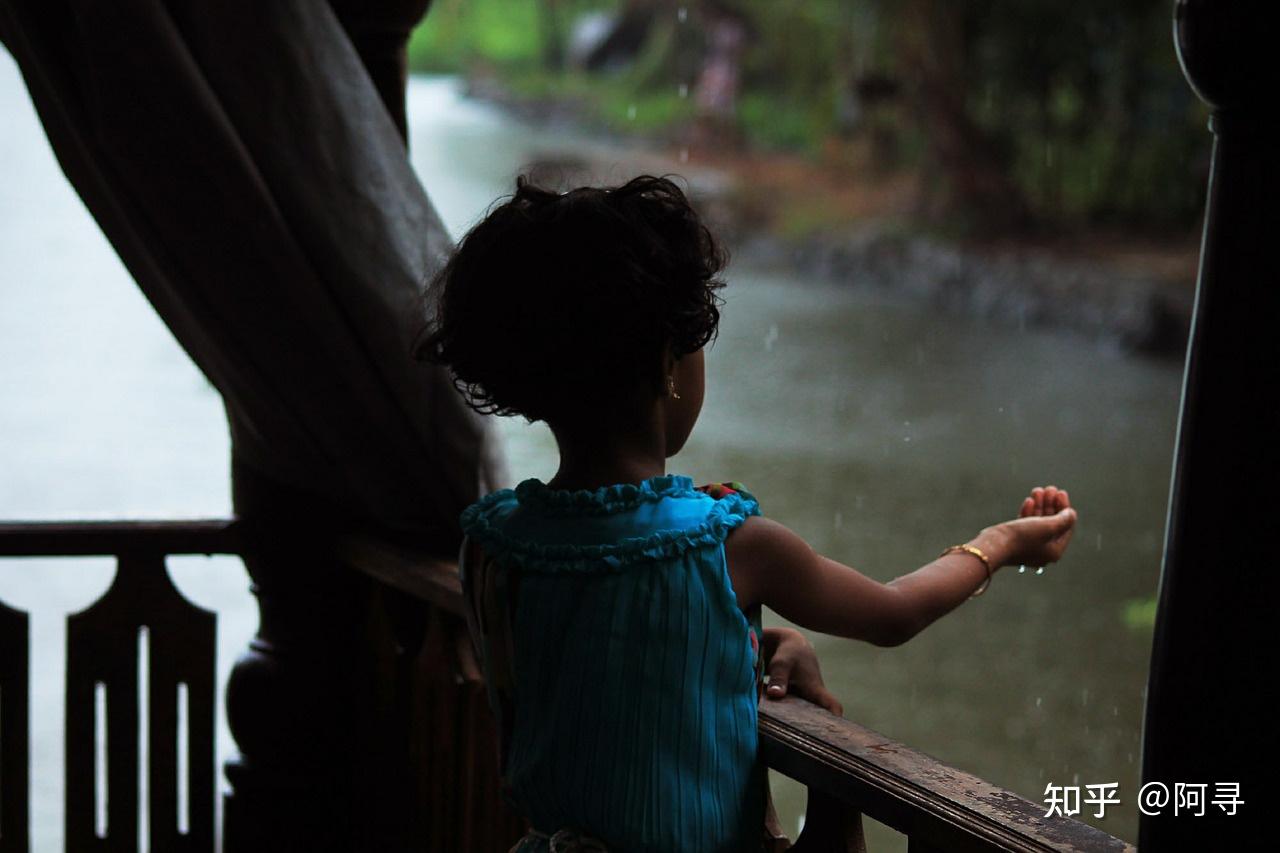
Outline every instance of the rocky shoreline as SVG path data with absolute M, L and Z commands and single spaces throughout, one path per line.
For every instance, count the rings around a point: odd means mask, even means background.
M 791 241 L 766 235 L 747 236 L 735 252 L 739 260 L 879 293 L 950 314 L 982 318 L 1020 331 L 1035 328 L 1067 332 L 1122 351 L 1169 358 L 1183 357 L 1194 301 L 1192 282 L 1176 282 L 1094 261 L 1069 260 L 1043 250 L 1014 248 L 982 250 L 869 226 L 853 231 Z

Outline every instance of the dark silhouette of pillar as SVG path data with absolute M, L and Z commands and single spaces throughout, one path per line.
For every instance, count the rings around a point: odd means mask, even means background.
M 1179 0 L 1175 7 L 1175 34 L 1179 58 L 1193 89 L 1211 106 L 1214 146 L 1195 310 L 1187 359 L 1144 729 L 1143 783 L 1168 789 L 1168 803 L 1146 802 L 1140 830 L 1141 850 L 1245 850 L 1270 835 L 1271 778 L 1277 743 L 1272 687 L 1277 667 L 1275 624 L 1277 541 L 1275 494 L 1280 467 L 1280 342 L 1280 282 L 1275 208 L 1278 189 L 1273 63 L 1268 58 L 1262 5 L 1244 0 Z M 1234 809 L 1214 802 L 1229 799 L 1235 784 L 1244 803 Z M 1195 800 L 1204 784 L 1204 809 Z
M 343 514 L 318 505 L 313 497 L 270 481 L 243 464 L 233 464 L 233 487 L 236 509 L 246 525 L 243 558 L 259 608 L 259 627 L 253 640 L 235 664 L 226 692 L 227 719 L 239 753 L 224 766 L 230 789 L 224 796 L 224 849 L 231 853 L 262 850 L 359 851 L 364 830 L 359 746 L 363 741 L 359 705 L 364 661 L 362 623 L 370 586 L 360 575 L 334 561 L 334 534 L 349 522 Z

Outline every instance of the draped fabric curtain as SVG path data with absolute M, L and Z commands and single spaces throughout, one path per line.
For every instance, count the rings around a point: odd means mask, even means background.
M 444 547 L 457 541 L 457 512 L 503 477 L 500 451 L 486 423 L 465 408 L 443 371 L 413 362 L 408 351 L 421 323 L 421 288 L 451 247 L 444 226 L 407 162 L 394 102 L 389 114 L 350 36 L 353 23 L 377 39 L 378 12 L 404 3 L 345 4 L 341 19 L 330 4 L 316 0 L 169 0 L 0 0 L 0 37 L 17 60 L 61 166 L 147 297 L 190 356 L 224 396 L 237 465 L 362 521 L 426 536 Z

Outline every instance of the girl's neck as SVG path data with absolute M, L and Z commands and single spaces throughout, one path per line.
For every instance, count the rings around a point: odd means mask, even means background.
M 560 452 L 560 467 L 548 484 L 551 488 L 569 490 L 591 489 L 622 483 L 637 483 L 666 473 L 665 442 L 660 430 L 639 430 L 627 433 L 609 433 L 587 430 L 580 432 L 552 427 Z

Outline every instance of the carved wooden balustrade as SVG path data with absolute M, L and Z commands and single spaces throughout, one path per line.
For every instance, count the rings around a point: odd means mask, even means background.
M 232 552 L 234 523 L 225 521 L 0 524 L 0 557 L 115 555 L 118 564 L 110 588 L 92 606 L 67 618 L 65 713 L 65 842 L 67 850 L 135 850 L 138 842 L 140 715 L 146 718 L 149 843 L 155 850 L 210 851 L 214 845 L 214 803 L 215 615 L 186 601 L 171 583 L 165 568 L 166 554 Z M 29 850 L 29 634 L 27 614 L 0 604 L 0 852 Z M 140 659 L 147 659 L 145 697 L 140 689 Z
M 68 850 L 138 850 L 139 649 L 148 658 L 149 834 L 151 850 L 208 851 L 214 848 L 214 616 L 181 598 L 164 569 L 167 554 L 241 554 L 244 538 L 235 521 L 160 522 L 0 523 L 0 557 L 115 555 L 117 574 L 108 592 L 86 611 L 68 617 L 66 716 L 66 834 Z M 468 654 L 456 566 L 380 541 L 345 539 L 335 555 L 365 591 L 360 647 L 353 659 L 360 690 L 354 727 L 336 734 L 352 744 L 348 801 L 340 814 L 323 814 L 329 849 L 504 851 L 523 829 L 499 797 L 495 745 L 482 684 Z M 810 818 L 796 851 L 860 850 L 860 812 L 907 834 L 911 852 L 1013 850 L 1133 850 L 1131 846 L 1081 822 L 1044 818 L 1042 807 L 799 700 L 763 703 L 759 722 L 763 756 L 768 765 L 810 787 Z M 29 850 L 28 621 L 25 613 L 0 605 L 0 853 Z M 223 836 L 227 850 L 304 849 L 286 839 L 306 837 L 304 828 L 288 825 L 287 811 L 278 826 L 243 825 Z M 252 741 L 254 727 L 232 722 L 237 738 Z M 98 761 L 106 760 L 106 790 L 98 790 Z M 98 798 L 106 798 L 106 827 L 96 820 Z M 181 787 L 188 792 L 185 819 L 178 817 Z M 179 730 L 179 704 L 186 706 L 186 738 Z M 271 795 L 239 787 L 235 796 Z M 246 760 L 228 762 L 229 777 Z

